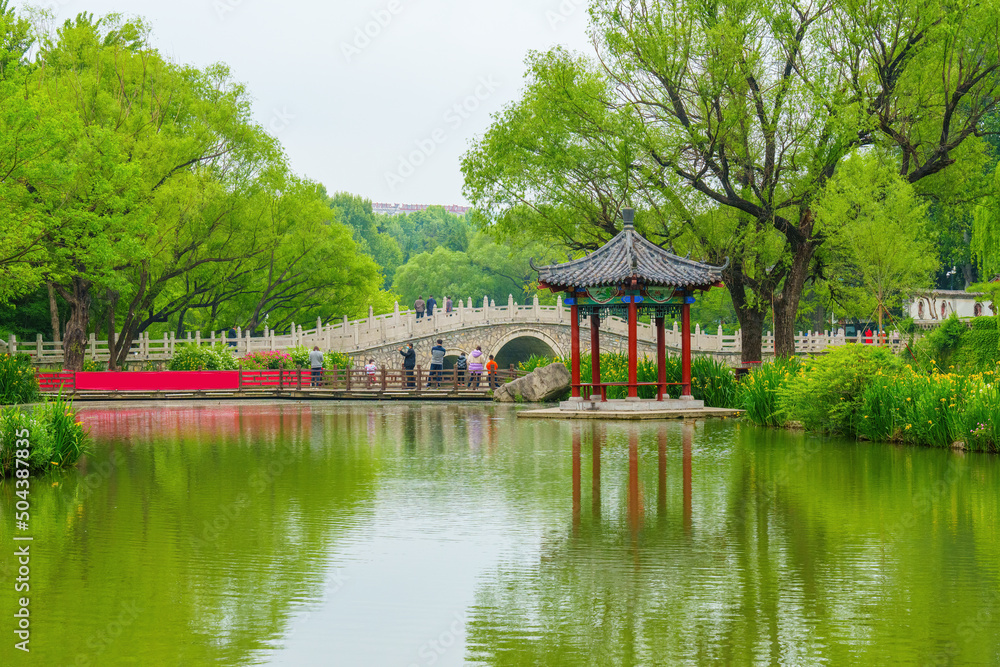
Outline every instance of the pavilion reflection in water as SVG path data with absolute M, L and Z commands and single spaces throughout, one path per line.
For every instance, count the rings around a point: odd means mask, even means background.
M 574 530 L 579 529 L 581 525 L 583 441 L 586 432 L 591 446 L 591 517 L 596 524 L 601 520 L 601 464 L 602 448 L 606 441 L 608 431 L 594 421 L 587 426 L 574 425 L 572 436 L 572 518 Z M 645 514 L 639 467 L 639 430 L 634 428 L 629 431 L 628 463 L 627 520 L 634 535 L 643 528 Z M 694 432 L 694 422 L 686 421 L 681 425 L 683 497 L 682 524 L 685 532 L 690 532 L 692 523 L 692 447 Z M 657 517 L 665 520 L 667 511 L 668 440 L 670 435 L 666 424 L 661 424 L 657 431 Z

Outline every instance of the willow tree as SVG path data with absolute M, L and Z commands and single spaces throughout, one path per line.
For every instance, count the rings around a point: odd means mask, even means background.
M 980 132 L 980 122 L 997 104 L 1000 4 L 972 1 L 915 0 L 863 3 L 840 0 L 767 0 L 719 3 L 712 0 L 647 1 L 597 0 L 591 8 L 591 28 L 597 52 L 596 64 L 582 63 L 559 51 L 547 55 L 558 67 L 534 68 L 528 87 L 529 96 L 543 88 L 566 99 L 586 100 L 578 114 L 528 115 L 536 126 L 574 117 L 570 133 L 583 126 L 587 132 L 566 139 L 567 146 L 598 149 L 590 155 L 617 176 L 617 189 L 604 200 L 651 202 L 660 213 L 688 226 L 713 209 L 731 212 L 727 232 L 736 255 L 724 276 L 744 331 L 744 358 L 760 356 L 760 326 L 767 311 L 773 313 L 777 355 L 794 354 L 794 321 L 806 282 L 821 270 L 816 254 L 825 239 L 816 226 L 814 202 L 850 151 L 874 144 L 898 155 L 899 174 L 912 185 L 954 164 L 961 146 Z M 466 164 L 467 190 L 474 203 L 504 215 L 515 207 L 505 207 L 503 194 L 520 189 L 522 172 L 538 163 L 549 145 L 525 140 L 499 151 L 489 135 L 472 150 Z M 600 76 L 600 84 L 589 84 L 590 95 L 580 96 L 547 75 L 573 68 L 589 81 Z M 504 168 L 491 170 L 502 181 L 486 188 L 477 187 L 476 168 L 503 160 Z M 535 182 L 522 190 L 530 201 L 536 192 L 557 192 L 550 182 L 541 188 Z M 578 122 L 595 109 L 613 122 Z M 514 115 L 508 109 L 489 132 L 505 129 Z M 765 259 L 758 250 L 771 254 L 774 242 L 781 244 L 778 257 Z M 573 194 L 561 199 L 572 206 Z

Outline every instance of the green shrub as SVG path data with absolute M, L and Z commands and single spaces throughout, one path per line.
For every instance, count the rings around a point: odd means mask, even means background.
M 84 358 L 82 370 L 85 372 L 98 372 L 107 370 L 107 363 L 97 361 L 89 358 Z
M 960 351 L 963 346 L 963 342 L 969 330 L 967 326 L 953 313 L 950 317 L 943 321 L 940 326 L 932 331 L 924 338 L 926 351 L 930 356 L 930 363 L 937 368 L 946 369 L 963 361 Z
M 238 366 L 237 361 L 232 352 L 232 348 L 224 344 L 217 344 L 213 346 L 200 346 L 193 344 L 178 346 L 168 366 L 168 370 L 175 371 L 228 370 L 235 370 Z
M 972 322 L 972 329 L 965 334 L 966 357 L 976 370 L 989 370 L 995 368 L 1000 361 L 1000 316 L 975 318 Z
M 16 407 L 11 407 L 0 410 L 0 477 L 14 477 L 17 469 L 15 460 L 19 449 L 28 451 L 28 472 L 35 474 L 57 467 L 67 467 L 75 465 L 80 457 L 87 451 L 89 437 L 83 426 L 77 419 L 71 404 L 59 397 L 31 409 Z M 28 447 L 18 446 L 18 440 L 28 441 Z M 27 438 L 23 437 L 26 430 Z
M 753 423 L 763 426 L 782 426 L 787 423 L 788 417 L 781 408 L 779 402 L 779 394 L 799 370 L 799 362 L 793 358 L 764 363 L 743 377 L 739 387 L 738 406 L 746 411 L 746 417 Z
M 15 356 L 5 353 L 0 355 L 0 405 L 5 405 L 27 403 L 37 401 L 40 395 L 37 379 L 30 361 L 30 356 L 20 354 Z
M 350 355 L 340 352 L 327 351 L 329 352 L 324 353 L 324 368 L 329 369 L 349 369 L 353 368 L 353 364 Z
M 807 429 L 833 433 L 856 434 L 859 420 L 863 418 L 863 400 L 869 383 L 884 381 L 899 374 L 903 369 L 902 362 L 887 348 L 868 345 L 849 344 L 826 349 L 826 353 L 807 360 L 779 391 L 779 408 L 789 420 L 800 421 Z

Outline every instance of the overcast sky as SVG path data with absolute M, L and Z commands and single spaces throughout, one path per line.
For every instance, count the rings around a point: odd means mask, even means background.
M 101 15 L 113 12 L 142 16 L 152 24 L 154 45 L 173 61 L 200 66 L 223 61 L 253 95 L 257 120 L 280 138 L 295 172 L 324 184 L 330 192 L 347 191 L 386 203 L 464 204 L 459 160 L 471 140 L 487 130 L 491 115 L 519 96 L 523 81 L 524 59 L 529 49 L 546 50 L 557 44 L 589 53 L 586 0 L 509 0 L 489 4 L 475 0 L 285 0 L 281 2 L 250 0 L 38 0 L 27 4 L 52 8 L 60 22 L 83 11 Z

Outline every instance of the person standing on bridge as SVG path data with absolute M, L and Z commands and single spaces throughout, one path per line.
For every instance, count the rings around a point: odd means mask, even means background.
M 455 370 L 457 378 L 457 383 L 465 387 L 466 373 L 468 366 L 468 361 L 464 351 L 461 351 L 459 356 L 455 363 Z
M 414 304 L 414 309 L 416 313 L 416 319 L 420 320 L 424 315 L 426 304 L 421 294 L 417 299 Z
M 491 390 L 495 389 L 499 384 L 497 373 L 498 369 L 498 364 L 494 359 L 494 355 L 489 355 L 489 360 L 486 364 L 485 367 L 488 377 L 488 383 Z
M 437 305 L 437 303 L 434 297 L 430 296 L 427 300 L 425 306 L 426 304 L 426 315 L 432 318 L 434 310 Z
M 430 370 L 427 387 L 430 387 L 432 383 L 436 386 L 440 386 L 441 380 L 441 376 L 443 372 L 443 365 L 446 349 L 443 345 L 442 339 L 438 339 L 434 347 L 431 348 L 431 357 Z
M 400 348 L 399 352 L 403 357 L 403 367 L 406 380 L 406 385 L 409 389 L 415 387 L 413 370 L 415 367 L 416 354 L 412 343 L 408 343 L 406 348 Z
M 452 300 L 449 296 L 445 296 L 445 303 L 444 301 L 445 308 L 445 312 L 448 313 L 452 312 L 453 308 L 452 304 Z
M 311 370 L 311 386 L 316 387 L 320 386 L 322 381 L 322 373 L 324 361 L 324 355 L 317 346 L 313 348 L 309 355 L 309 358 Z
M 469 365 L 470 376 L 468 386 L 472 387 L 473 381 L 475 384 L 475 389 L 478 389 L 481 378 L 481 375 L 484 367 L 483 363 L 484 357 L 481 346 L 477 346 L 475 350 L 471 353 Z

